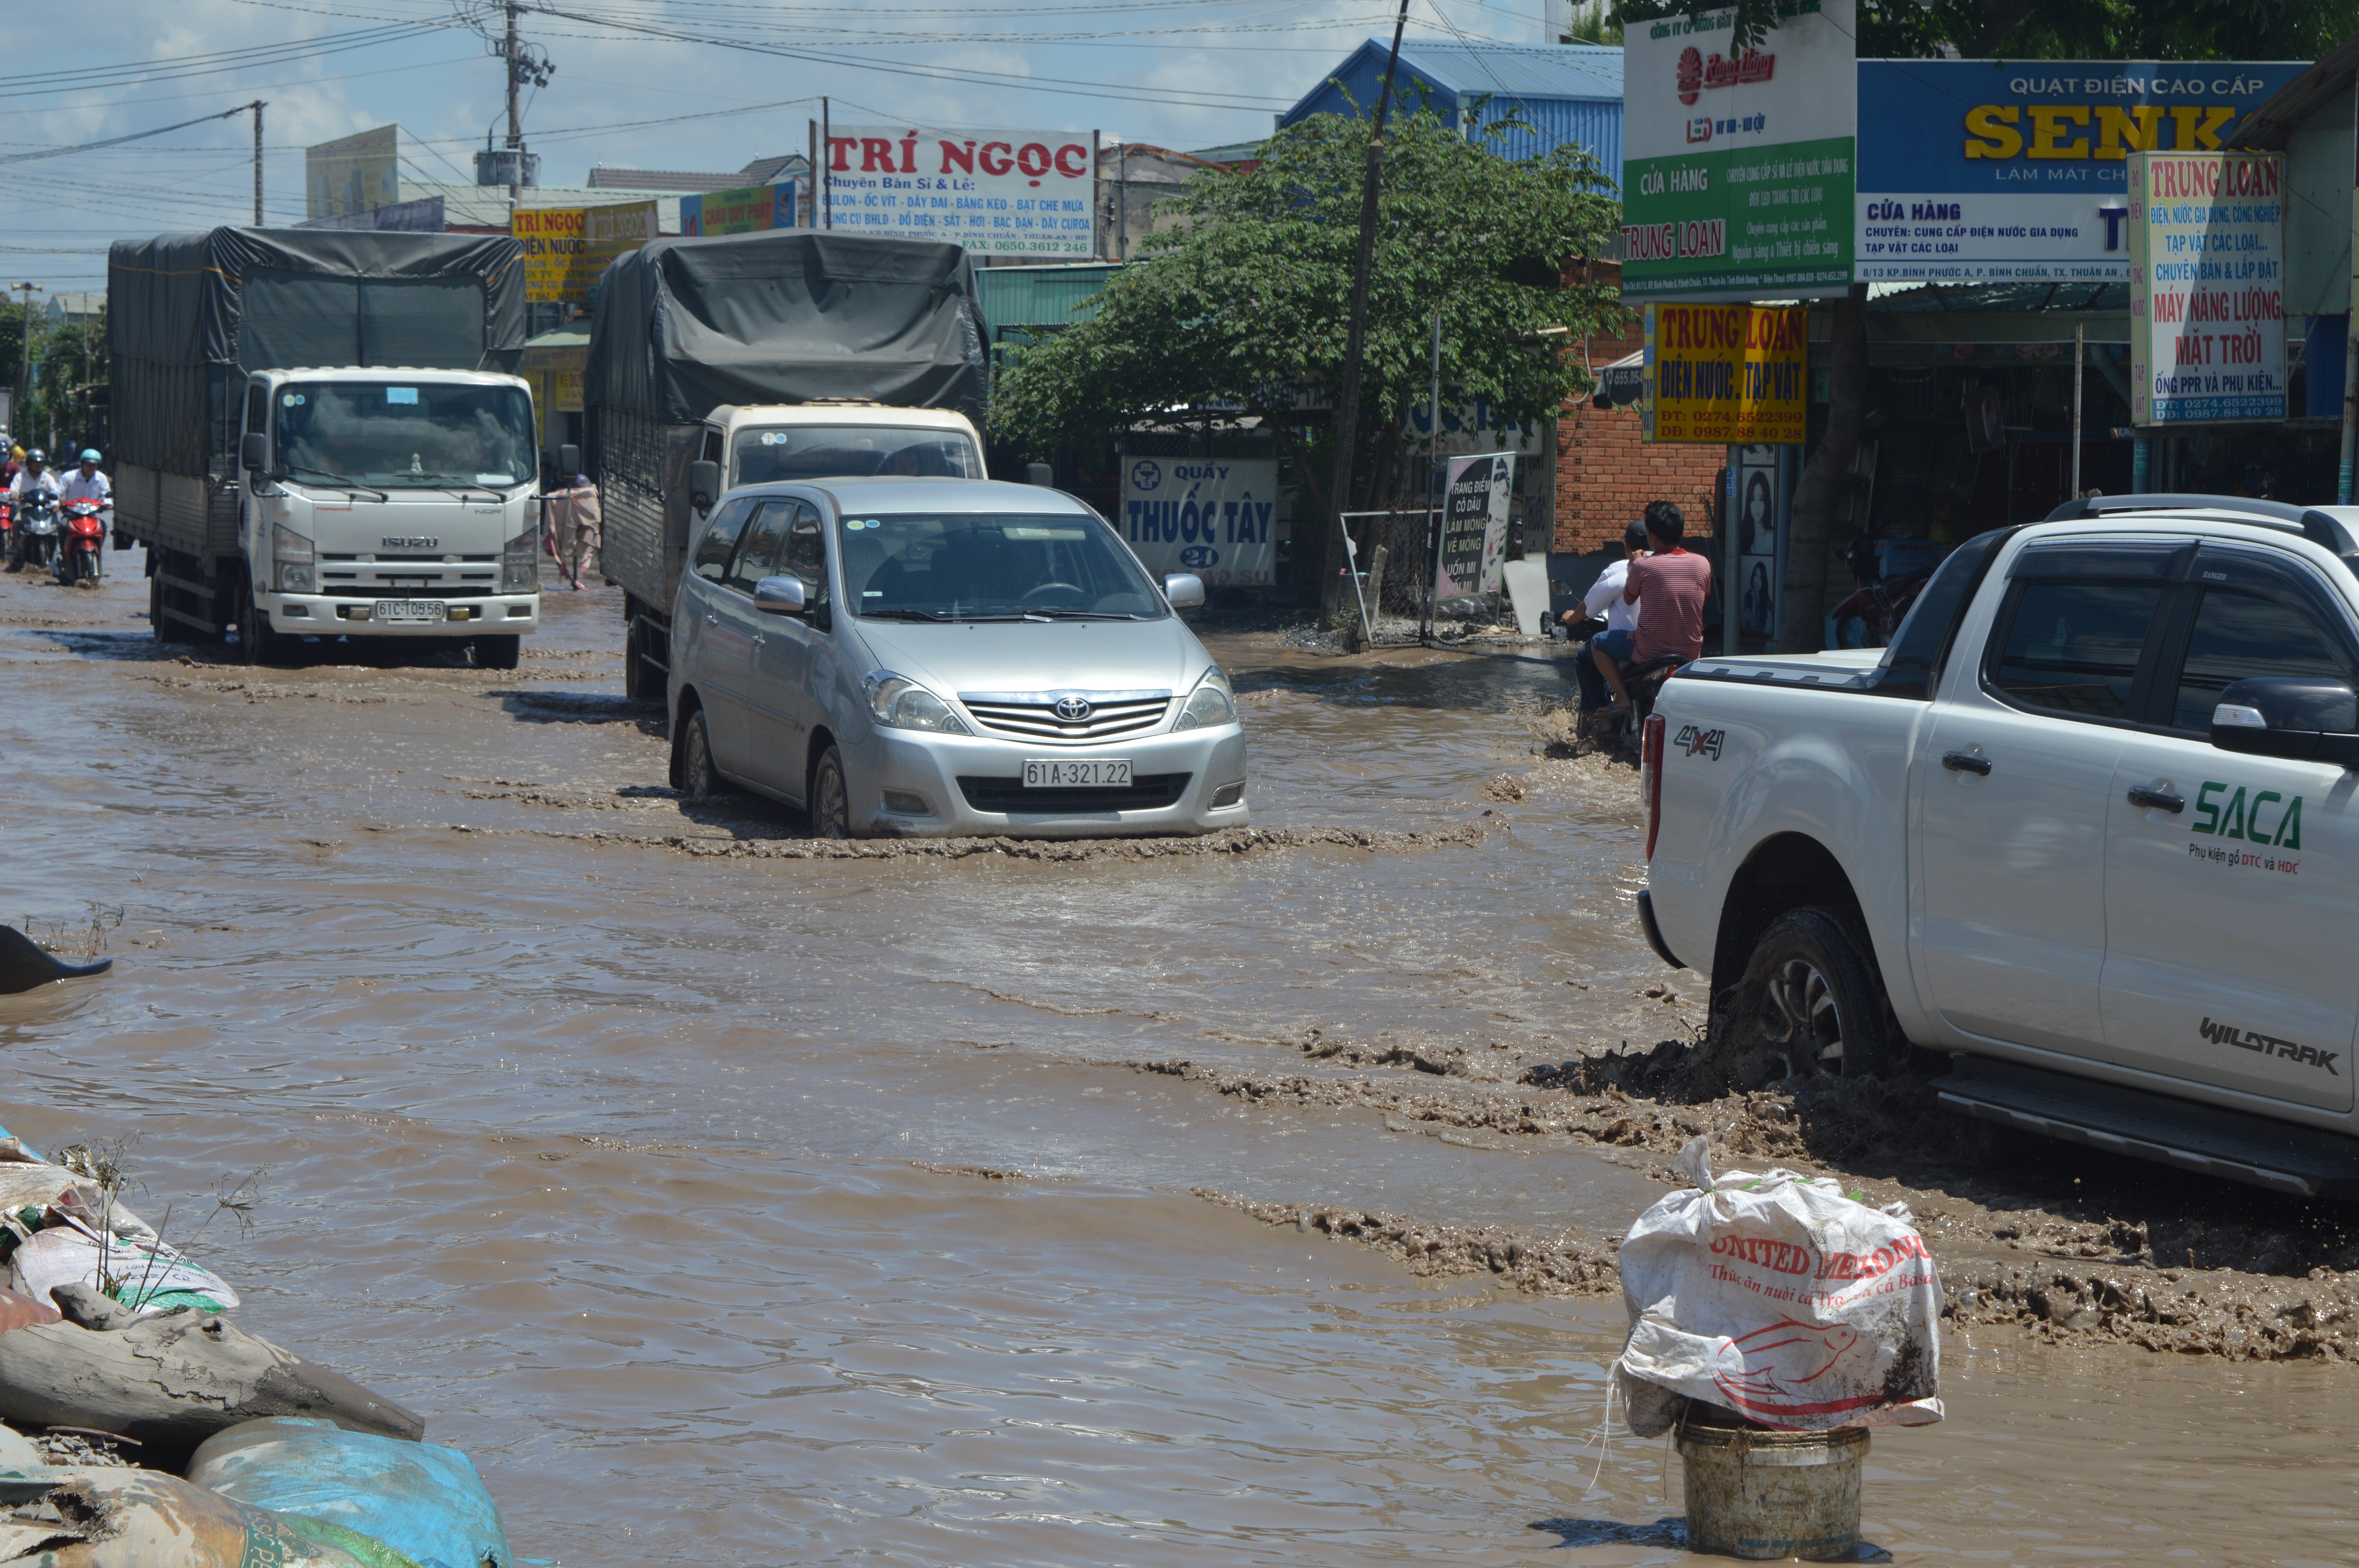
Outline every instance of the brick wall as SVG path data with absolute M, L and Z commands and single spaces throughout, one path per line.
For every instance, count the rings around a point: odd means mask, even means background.
M 1619 542 L 1626 524 L 1640 517 L 1649 500 L 1669 500 L 1681 506 L 1690 536 L 1710 536 L 1714 482 L 1727 454 L 1723 446 L 1644 443 L 1641 415 L 1634 408 L 1597 409 L 1584 400 L 1563 410 L 1558 430 L 1555 550 L 1583 555 Z M 1589 364 L 1600 368 L 1643 347 L 1643 321 L 1634 313 L 1623 337 L 1590 339 L 1586 345 Z M 1599 282 L 1618 281 L 1618 265 L 1598 263 Z

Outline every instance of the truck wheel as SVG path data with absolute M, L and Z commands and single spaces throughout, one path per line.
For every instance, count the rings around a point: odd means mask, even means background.
M 472 638 L 470 649 L 473 665 L 479 668 L 496 670 L 514 670 L 519 666 L 521 637 L 516 634 L 503 635 L 495 634 Z
M 681 723 L 675 744 L 674 781 L 685 798 L 693 804 L 708 801 L 723 792 L 727 786 L 714 765 L 705 713 L 700 708 L 690 713 Z
M 152 635 L 158 643 L 168 643 L 177 640 L 170 630 L 170 625 L 164 611 L 163 586 L 160 574 L 149 577 L 150 588 L 148 614 L 150 620 Z
M 249 587 L 240 590 L 237 627 L 245 662 L 250 665 L 273 665 L 283 661 L 291 639 L 276 632 L 270 625 L 267 614 L 257 606 Z
M 1808 907 L 1783 914 L 1763 931 L 1735 995 L 1731 1036 L 1737 1062 L 1760 1053 L 1783 1065 L 1789 1076 L 1874 1076 L 1889 1071 L 1897 1057 L 1886 1023 L 1886 1000 L 1871 954 L 1854 920 L 1825 907 Z
M 650 691 L 649 671 L 641 653 L 644 623 L 634 618 L 626 620 L 624 677 L 625 699 L 636 701 L 660 700 L 664 694 L 660 689 Z
M 842 840 L 851 837 L 848 794 L 839 749 L 832 744 L 824 751 L 813 770 L 809 796 L 810 825 L 814 838 Z

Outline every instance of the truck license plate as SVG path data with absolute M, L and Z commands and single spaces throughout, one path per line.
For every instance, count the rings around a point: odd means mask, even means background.
M 405 600 L 374 601 L 371 619 L 378 622 L 403 622 L 439 623 L 448 619 L 444 601 Z
M 1129 787 L 1132 783 L 1132 763 L 1130 760 L 1094 759 L 1091 760 L 1026 760 L 1024 782 L 1026 788 L 1106 788 Z

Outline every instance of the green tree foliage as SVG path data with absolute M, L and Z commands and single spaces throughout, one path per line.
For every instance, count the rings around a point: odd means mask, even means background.
M 1952 51 L 1968 58 L 2142 60 L 2315 59 L 2359 28 L 2359 0 L 1859 0 L 1858 49 L 1861 57 L 1934 57 Z M 1797 0 L 1739 0 L 1738 35 L 1756 44 L 1779 18 L 1796 14 Z M 1614 19 L 1625 24 L 1719 8 L 1680 4 L 1677 0 L 1614 0 Z
M 1164 411 L 1230 401 L 1273 424 L 1322 512 L 1328 505 L 1324 446 L 1293 408 L 1298 389 L 1335 398 L 1340 385 L 1370 121 L 1320 114 L 1271 137 L 1250 172 L 1201 171 L 1158 211 L 1182 219 L 1096 296 L 1097 314 L 1023 351 L 995 390 L 993 420 L 1000 432 L 1036 449 L 1094 442 Z M 1486 144 L 1507 121 L 1463 138 L 1429 110 L 1409 107 L 1389 121 L 1366 340 L 1356 497 L 1378 490 L 1402 461 L 1402 416 L 1428 387 L 1433 312 L 1442 313 L 1445 397 L 1453 407 L 1481 400 L 1502 424 L 1545 420 L 1590 384 L 1582 364 L 1560 343 L 1620 329 L 1626 317 L 1613 288 L 1562 286 L 1565 264 L 1601 253 L 1620 221 L 1609 181 L 1592 155 L 1569 146 L 1535 159 L 1510 161 Z
M 53 418 L 60 433 L 78 433 L 82 416 L 75 392 L 87 384 L 106 382 L 109 374 L 105 319 L 103 313 L 95 319 L 66 325 L 36 324 L 36 400 L 43 414 L 45 433 Z

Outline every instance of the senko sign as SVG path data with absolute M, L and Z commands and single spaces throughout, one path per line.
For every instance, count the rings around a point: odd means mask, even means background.
M 2130 62 L 1871 59 L 1858 63 L 1857 278 L 1862 281 L 2128 281 L 2128 159 L 2142 152 L 2211 153 L 2231 147 L 2240 122 L 2302 70 L 2308 62 Z

